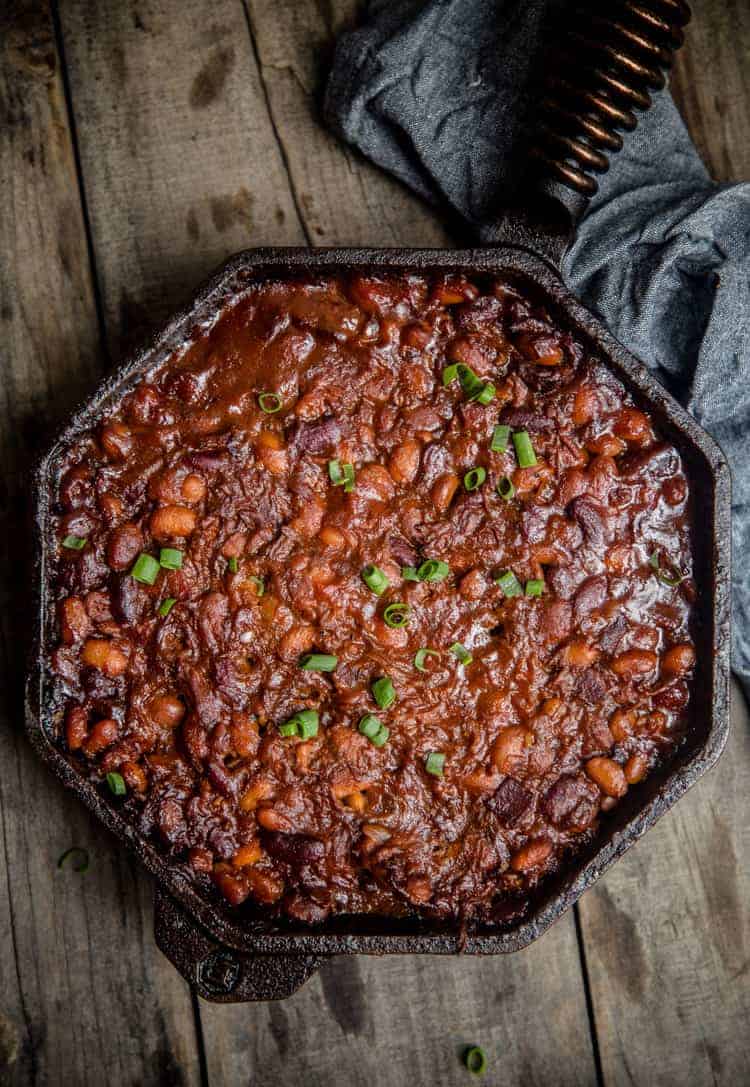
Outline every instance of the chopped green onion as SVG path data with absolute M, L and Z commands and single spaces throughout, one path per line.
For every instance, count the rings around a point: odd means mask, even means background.
M 330 480 L 334 486 L 343 486 L 344 492 L 349 493 L 354 490 L 355 478 L 354 466 L 350 463 L 344 463 L 343 465 L 337 460 L 332 460 L 328 462 L 328 471 Z
M 80 847 L 71 847 L 62 854 L 58 860 L 57 865 L 58 869 L 62 869 L 69 858 L 73 858 L 71 862 L 74 872 L 79 873 L 85 873 L 89 867 L 89 854 L 87 850 Z
M 473 1046 L 467 1049 L 464 1055 L 464 1062 L 466 1067 L 471 1074 L 477 1076 L 483 1076 L 487 1068 L 487 1059 L 484 1051 L 481 1047 Z
M 169 613 L 176 602 L 176 598 L 166 598 L 160 605 L 158 609 L 158 614 L 162 617 L 166 617 Z
M 479 466 L 468 471 L 464 476 L 464 486 L 466 490 L 470 492 L 476 490 L 485 482 L 486 476 L 486 468 Z
M 314 710 L 307 709 L 298 712 L 285 722 L 279 725 L 278 728 L 280 735 L 287 737 L 297 735 L 304 739 L 308 739 L 317 735 L 319 722 L 318 712 Z
M 75 550 L 83 550 L 88 539 L 74 535 L 67 535 L 62 542 L 62 546 L 68 549 Z
M 238 571 L 238 560 L 236 556 L 231 556 L 228 560 L 228 568 L 231 573 L 236 574 Z
M 506 425 L 495 425 L 490 445 L 491 451 L 503 453 L 507 451 L 510 434 L 510 426 Z
M 450 569 L 448 564 L 440 560 L 432 559 L 428 559 L 420 565 L 417 571 L 417 576 L 420 581 L 433 582 L 439 582 L 449 575 Z
M 162 568 L 176 570 L 182 568 L 183 558 L 183 553 L 181 550 L 172 548 L 162 548 L 160 551 L 159 564 Z
M 372 695 L 379 708 L 386 709 L 390 707 L 396 699 L 396 692 L 392 680 L 389 676 L 383 676 L 374 681 L 371 686 Z
M 350 493 L 354 490 L 355 484 L 355 474 L 353 465 L 349 463 L 345 463 L 343 467 L 344 477 L 344 482 L 343 489 L 345 493 Z
M 514 496 L 516 492 L 516 488 L 511 479 L 507 476 L 503 476 L 497 483 L 497 492 L 502 499 L 509 502 Z
M 476 402 L 485 405 L 491 403 L 496 394 L 496 386 L 491 382 L 485 382 L 478 395 L 473 398 Z
M 114 796 L 125 796 L 127 791 L 125 781 L 121 774 L 115 772 L 111 772 L 106 774 L 107 785 Z
M 538 597 L 542 595 L 544 591 L 545 584 L 542 579 L 531 579 L 526 582 L 525 591 L 525 595 L 528 597 Z
M 282 399 L 278 394 L 271 392 L 263 392 L 258 395 L 258 402 L 262 411 L 267 414 L 272 414 L 278 412 L 282 406 Z
M 373 739 L 383 726 L 379 718 L 372 714 L 366 714 L 359 720 L 358 729 L 360 733 L 369 739 Z
M 649 563 L 654 570 L 658 579 L 668 586 L 673 588 L 678 586 L 685 580 L 685 576 L 671 576 L 661 567 L 659 550 L 653 552 L 649 559 Z
M 445 388 L 456 379 L 458 375 L 458 364 L 452 364 L 445 367 L 442 372 L 442 383 Z
M 449 651 L 458 659 L 461 664 L 465 666 L 471 663 L 473 659 L 472 656 L 460 642 L 455 642 L 449 647 Z
M 252 575 L 248 578 L 248 582 L 254 586 L 256 594 L 256 596 L 261 597 L 265 594 L 265 587 L 264 578 Z
M 416 568 L 412 566 L 404 566 L 401 570 L 401 575 L 404 580 L 415 581 L 419 581 L 420 579 Z
M 467 398 L 471 400 L 476 398 L 483 392 L 484 384 L 481 380 L 471 368 L 464 364 L 458 364 L 458 376 L 462 390 Z
M 429 670 L 425 667 L 425 663 L 428 656 L 440 657 L 440 652 L 427 648 L 420 648 L 415 655 L 414 660 L 414 667 L 421 672 L 426 672 Z
M 386 607 L 383 613 L 383 618 L 386 625 L 394 629 L 404 628 L 407 625 L 410 613 L 410 609 L 408 604 L 401 602 L 394 602 Z
M 383 724 L 376 735 L 370 738 L 373 745 L 379 748 L 385 745 L 390 735 L 390 730 Z
M 494 578 L 495 583 L 502 589 L 504 595 L 508 598 L 516 597 L 522 594 L 523 590 L 521 585 L 513 571 L 509 570 Z
M 425 759 L 425 768 L 426 772 L 434 776 L 443 777 L 446 754 L 439 752 L 430 752 Z
M 532 467 L 538 462 L 528 433 L 525 429 L 513 433 L 513 441 L 519 466 L 522 468 Z
M 131 576 L 136 580 L 144 584 L 153 585 L 161 567 L 155 558 L 143 552 L 136 561 L 131 571 Z
M 336 669 L 338 662 L 337 656 L 328 654 L 310 653 L 302 657 L 299 663 L 302 670 L 321 672 L 332 672 Z
M 378 567 L 373 564 L 368 564 L 362 569 L 361 574 L 362 579 L 368 588 L 377 595 L 381 595 L 389 587 L 389 580 L 386 574 Z

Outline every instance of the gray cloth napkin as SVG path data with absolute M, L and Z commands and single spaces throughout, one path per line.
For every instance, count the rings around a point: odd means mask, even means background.
M 656 375 L 718 441 L 730 460 L 733 480 L 733 666 L 750 699 L 750 389 L 750 184 L 716 185 L 709 178 L 666 90 L 627 139 L 579 225 L 577 238 L 564 259 L 563 274 L 570 287 Z M 545 10 L 544 0 L 371 0 L 366 24 L 339 39 L 325 99 L 325 118 L 334 131 L 478 236 L 494 209 L 512 197 L 533 88 L 532 65 L 538 49 Z

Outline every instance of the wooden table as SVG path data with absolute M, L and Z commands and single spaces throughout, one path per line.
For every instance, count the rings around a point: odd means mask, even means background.
M 0 741 L 0 1084 L 331 1085 L 465 1084 L 469 1078 L 457 1059 L 464 1043 L 482 1043 L 491 1058 L 488 1085 L 732 1085 L 750 1081 L 750 865 L 750 741 L 744 709 L 735 691 L 733 737 L 721 764 L 568 914 L 528 951 L 496 959 L 353 958 L 334 961 L 287 1003 L 223 1007 L 199 1003 L 153 944 L 151 883 L 135 863 L 43 770 L 23 737 L 21 695 L 29 549 L 24 523 L 27 466 L 51 430 L 121 353 L 233 250 L 265 244 L 442 244 L 446 234 L 425 206 L 322 130 L 314 106 L 335 34 L 356 17 L 356 0 L 62 0 L 50 10 L 45 0 L 6 1 L 0 12 L 0 349 L 4 408 L 0 424 L 3 672 Z M 696 0 L 697 13 L 673 83 L 684 115 L 713 174 L 723 180 L 750 174 L 750 7 L 745 0 Z M 88 848 L 93 862 L 87 876 L 56 868 L 57 857 L 73 843 Z

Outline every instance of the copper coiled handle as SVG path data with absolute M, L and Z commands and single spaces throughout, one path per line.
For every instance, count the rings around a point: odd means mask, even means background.
M 623 147 L 622 131 L 632 131 L 638 124 L 637 110 L 647 110 L 651 104 L 651 92 L 665 86 L 665 72 L 671 65 L 674 53 L 684 42 L 683 30 L 692 15 L 686 0 L 590 0 L 572 3 L 565 13 L 565 22 L 553 27 L 552 50 L 533 145 L 529 150 L 536 170 L 585 198 L 593 196 L 599 187 L 595 176 L 609 169 L 609 156 Z

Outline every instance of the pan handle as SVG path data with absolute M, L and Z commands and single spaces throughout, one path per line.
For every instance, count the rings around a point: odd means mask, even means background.
M 235 1003 L 286 999 L 298 990 L 316 971 L 327 957 L 322 955 L 255 955 L 239 952 L 218 943 L 191 919 L 178 904 L 157 885 L 156 889 L 154 931 L 157 945 L 199 996 L 208 1001 L 220 1003 Z
M 528 149 L 528 175 L 525 195 L 532 188 L 537 198 L 531 214 L 515 209 L 481 231 L 481 240 L 486 244 L 509 241 L 533 248 L 558 264 L 591 197 L 598 191 L 597 176 L 608 170 L 611 156 L 623 147 L 623 132 L 632 132 L 637 126 L 640 114 L 652 106 L 652 92 L 663 88 L 675 53 L 684 42 L 684 29 L 692 15 L 686 0 L 611 0 L 607 5 L 598 0 L 573 0 L 570 4 L 558 6 L 550 17 L 545 37 L 550 44 L 542 63 L 544 71 L 538 109 L 531 127 L 534 137 Z

